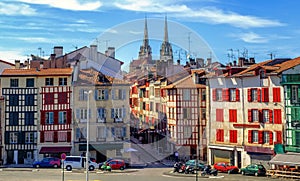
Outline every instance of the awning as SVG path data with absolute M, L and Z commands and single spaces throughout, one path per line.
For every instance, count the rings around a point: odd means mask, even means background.
M 41 154 L 52 153 L 69 153 L 71 149 L 71 147 L 42 147 L 39 153 Z
M 286 154 L 278 154 L 270 160 L 269 164 L 281 165 L 296 166 L 300 166 L 300 154 L 294 153 L 288 153 Z

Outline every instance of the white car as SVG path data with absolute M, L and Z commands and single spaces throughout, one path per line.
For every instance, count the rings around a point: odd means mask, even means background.
M 66 156 L 66 158 L 63 163 L 63 167 L 68 171 L 71 171 L 73 169 L 80 169 L 85 168 L 86 164 L 85 159 L 86 161 L 85 157 L 77 156 Z M 91 161 L 89 161 L 89 171 L 93 171 L 94 169 L 99 167 L 100 166 L 96 163 Z

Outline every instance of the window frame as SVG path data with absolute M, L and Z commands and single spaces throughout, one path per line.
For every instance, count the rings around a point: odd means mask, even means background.
M 45 124 L 49 125 L 54 124 L 54 112 L 45 112 Z
M 45 78 L 45 86 L 53 86 L 54 84 L 54 78 Z
M 252 143 L 258 143 L 259 142 L 259 138 L 258 131 L 256 130 L 252 130 Z
M 59 86 L 67 86 L 67 79 L 69 79 L 65 77 L 63 78 L 59 78 Z
M 66 124 L 67 122 L 67 112 L 65 111 L 59 111 L 58 115 L 59 113 L 58 119 L 59 117 L 58 122 L 60 124 Z
M 10 87 L 19 87 L 19 79 L 15 78 L 11 79 L 10 80 Z

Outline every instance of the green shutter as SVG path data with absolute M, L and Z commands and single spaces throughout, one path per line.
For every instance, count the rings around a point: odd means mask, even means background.
M 291 87 L 292 86 L 288 85 L 286 87 L 286 98 L 288 101 L 291 97 Z

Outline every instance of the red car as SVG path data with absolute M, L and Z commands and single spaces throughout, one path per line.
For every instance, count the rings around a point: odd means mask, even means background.
M 219 171 L 220 172 L 225 172 L 230 174 L 231 173 L 239 173 L 239 168 L 230 164 L 231 163 L 225 162 L 218 162 L 213 165 L 215 169 Z
M 110 165 L 111 169 L 119 169 L 121 170 L 125 169 L 126 165 L 125 167 L 125 161 L 120 159 L 113 159 L 109 161 L 108 160 L 107 165 Z

